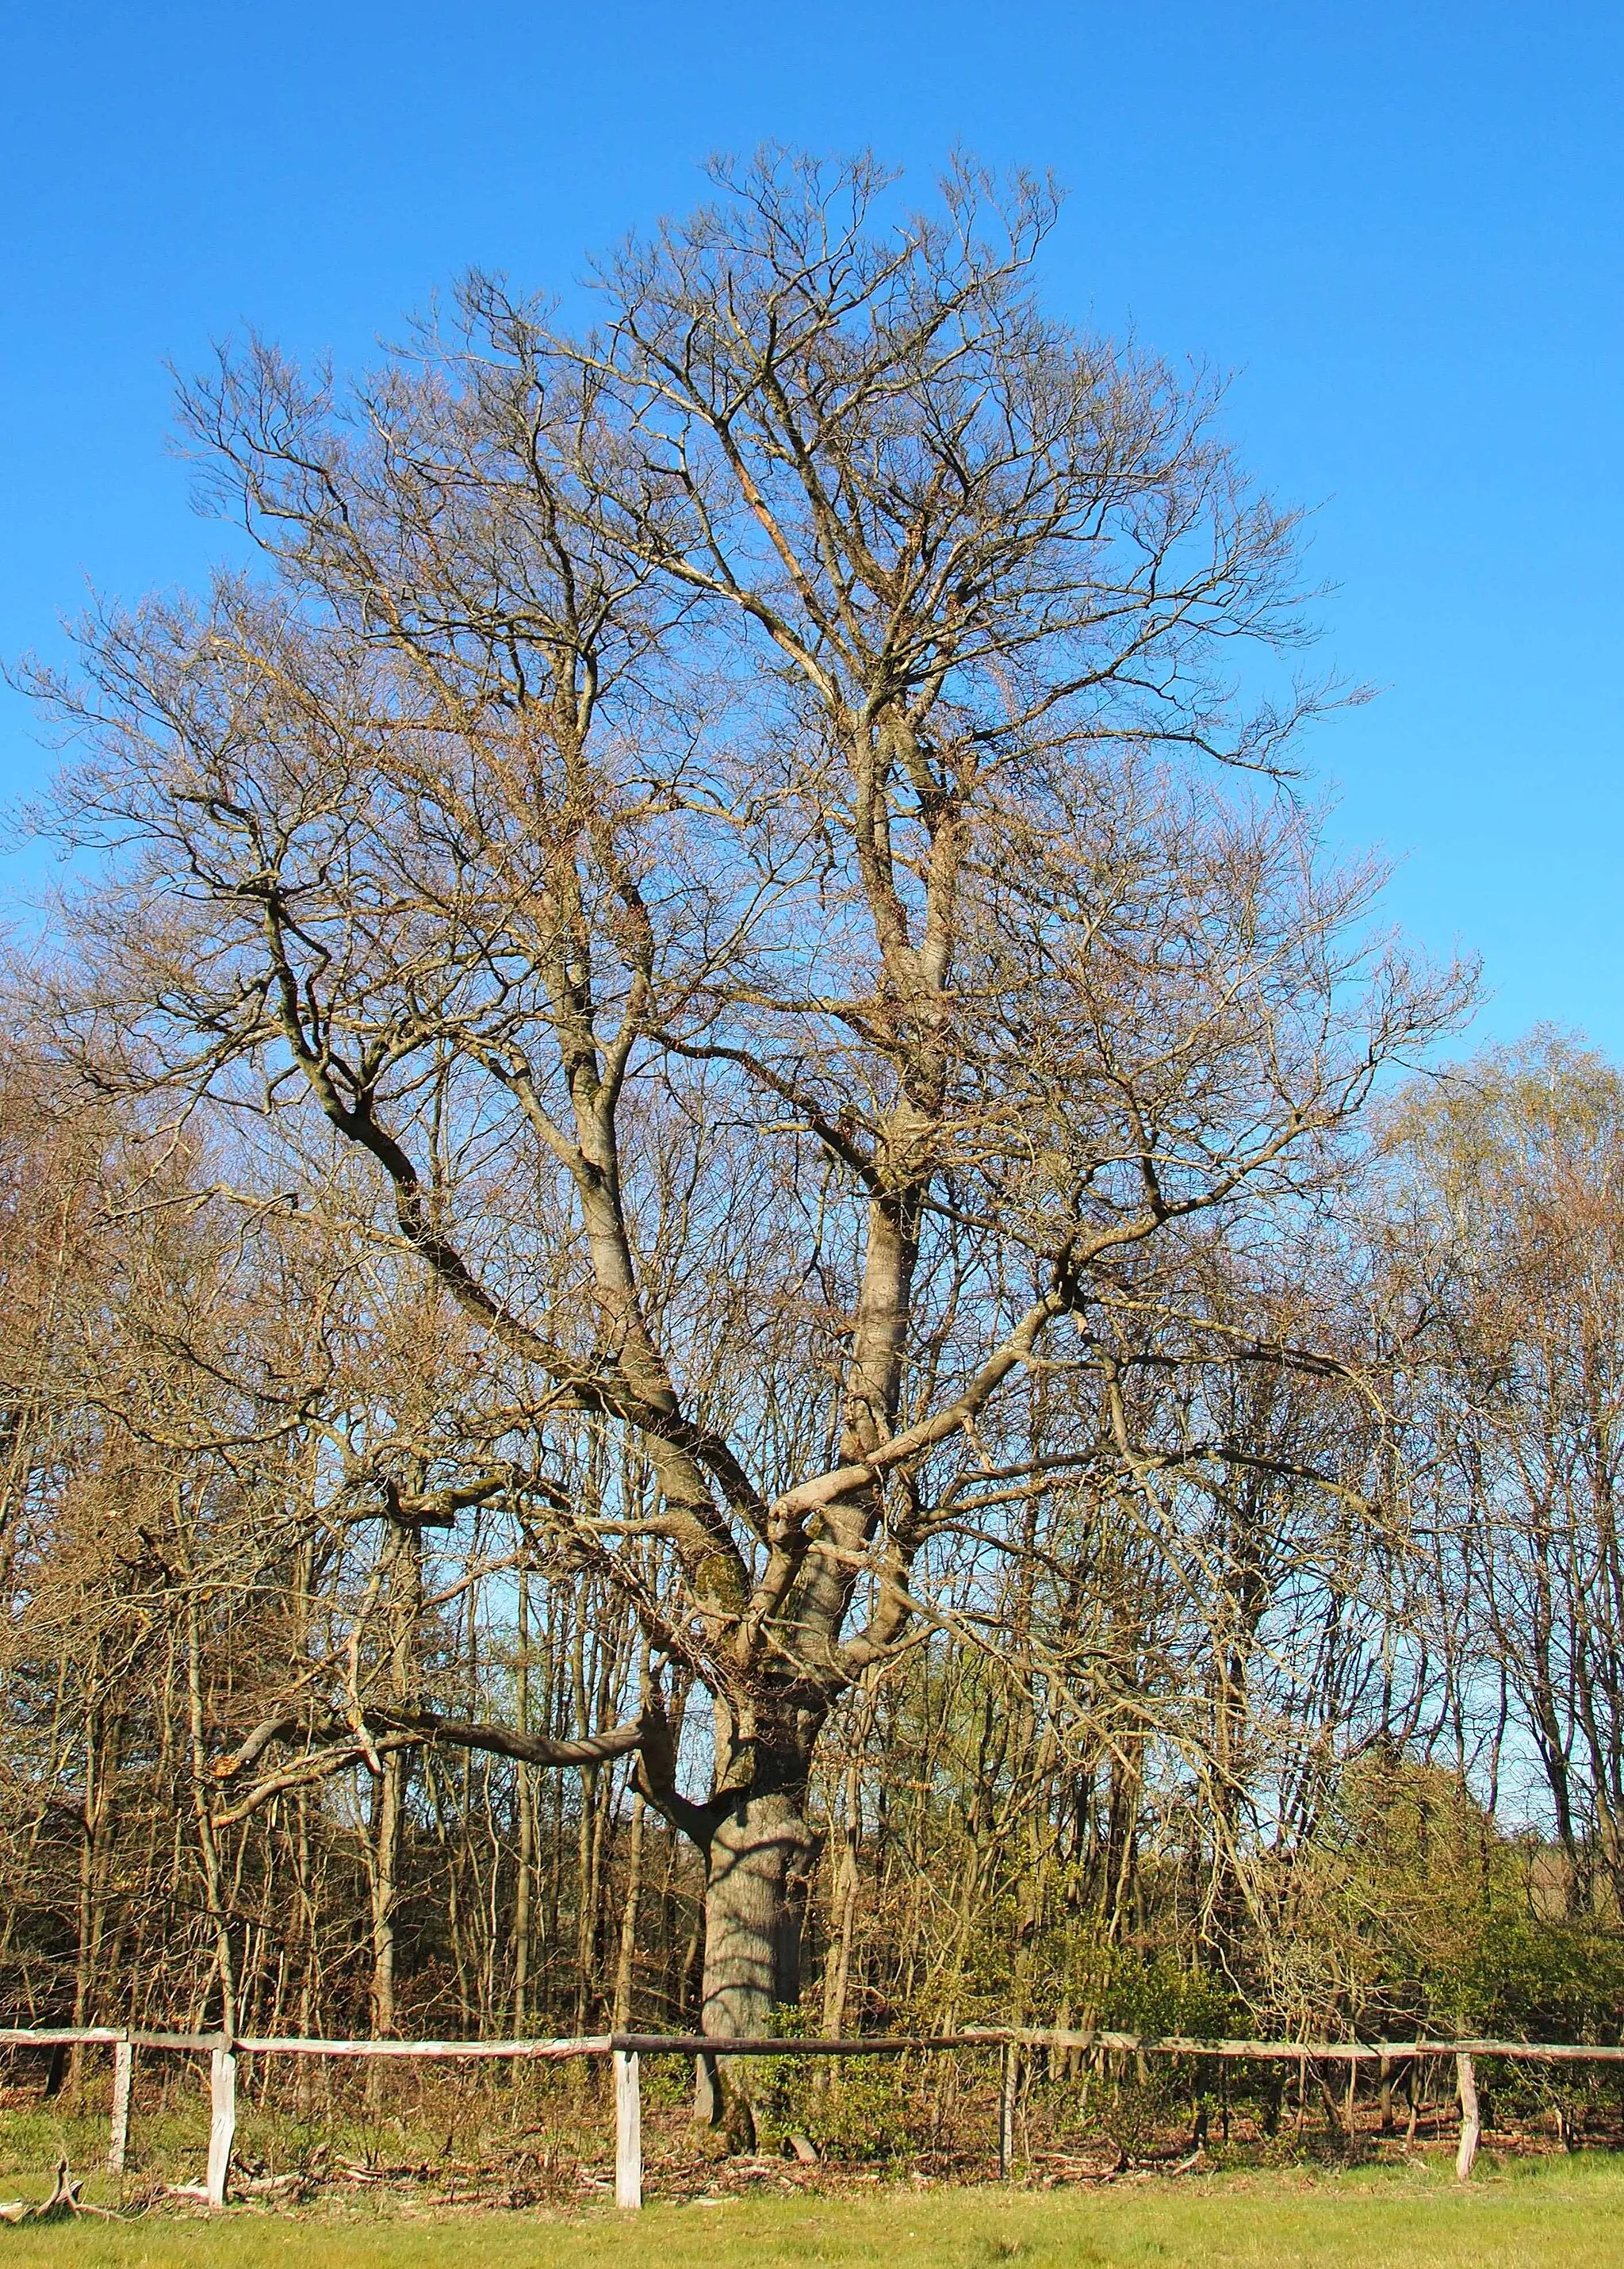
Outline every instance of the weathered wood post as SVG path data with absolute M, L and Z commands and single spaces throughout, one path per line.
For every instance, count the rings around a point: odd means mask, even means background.
M 616 2115 L 616 2201 L 617 2207 L 629 2210 L 642 2209 L 642 2162 L 640 2125 L 640 2066 L 639 2054 L 616 2050 L 612 2052 L 615 2080 Z
M 1470 2178 L 1480 2136 L 1480 2108 L 1473 2058 L 1467 2053 L 1458 2053 L 1456 2060 L 1458 2093 L 1461 2109 L 1461 2126 L 1456 2168 L 1458 2180 L 1464 2183 Z
M 133 2068 L 133 2045 L 127 2037 L 114 2043 L 110 2136 L 107 2163 L 109 2173 L 122 2174 L 126 2161 Z
M 1021 2067 L 1021 2051 L 1018 2043 L 1009 2042 L 1004 2046 L 1000 2103 L 999 2170 L 1000 2179 L 1008 2179 L 1013 2169 L 1015 2147 L 1015 2120 Z
M 227 2044 L 213 2049 L 210 2062 L 210 2126 L 206 2178 L 207 2203 L 212 2207 L 222 2207 L 226 2200 L 236 2120 L 235 2087 L 236 2058 Z

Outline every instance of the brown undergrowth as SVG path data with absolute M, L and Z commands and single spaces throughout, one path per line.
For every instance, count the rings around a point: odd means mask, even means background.
M 291 2076 L 286 2064 L 244 2072 L 232 2195 L 260 2211 L 447 2215 L 543 2210 L 569 2218 L 613 2198 L 613 2110 L 605 2073 L 587 2068 L 493 2074 L 306 2069 Z M 1147 2076 L 1096 2063 L 1087 2071 L 1037 2071 L 1018 2101 L 1009 2184 L 1028 2191 L 1185 2183 L 1204 2175 L 1433 2162 L 1453 2153 L 1458 2114 L 1442 2084 L 1415 2102 L 1371 2090 L 1355 2103 L 1310 2069 L 1282 2089 L 1266 2073 L 1163 2070 Z M 789 2058 L 763 2061 L 755 2073 L 759 2148 L 743 2156 L 690 2116 L 687 2067 L 658 2062 L 645 2066 L 643 2149 L 646 2199 L 693 2204 L 755 2196 L 864 2197 L 883 2188 L 977 2187 L 999 2181 L 997 2088 L 992 2071 L 856 2063 L 838 2073 Z M 103 2174 L 107 2134 L 103 2076 L 86 2069 L 75 2095 L 20 2082 L 0 2092 L 0 2192 L 41 2199 L 63 2161 L 73 2170 L 86 2204 L 165 2215 L 196 2212 L 208 2126 L 200 2073 L 179 2058 L 141 2073 L 122 2179 Z M 1558 2157 L 1583 2145 L 1624 2148 L 1617 2095 L 1564 2096 L 1543 2081 L 1490 2075 L 1484 2150 L 1493 2159 Z

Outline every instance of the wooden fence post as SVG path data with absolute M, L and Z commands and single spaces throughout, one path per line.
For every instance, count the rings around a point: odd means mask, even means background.
M 640 2064 L 638 2053 L 613 2051 L 616 2105 L 616 2202 L 618 2208 L 639 2211 L 642 2206 L 642 2162 L 640 2125 Z
M 1013 2169 L 1015 2146 L 1015 2118 L 1020 2075 L 1021 2054 L 1019 2044 L 1012 2041 L 1005 2046 L 1001 2078 L 1000 2108 L 999 2170 L 1000 2179 L 1008 2179 Z
M 228 2045 L 213 2049 L 210 2062 L 210 2095 L 211 2114 L 206 2179 L 207 2202 L 212 2207 L 222 2207 L 226 2200 L 236 2120 L 235 2095 L 236 2060 Z
M 109 2173 L 122 2174 L 126 2161 L 133 2066 L 133 2046 L 127 2037 L 114 2043 L 110 2136 L 107 2163 Z
M 1456 2059 L 1458 2093 L 1461 2109 L 1461 2129 L 1456 2166 L 1457 2178 L 1463 2183 L 1470 2178 L 1480 2136 L 1480 2109 L 1473 2058 L 1469 2054 L 1458 2053 Z

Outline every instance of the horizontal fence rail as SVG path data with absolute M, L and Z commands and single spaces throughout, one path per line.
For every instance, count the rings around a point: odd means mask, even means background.
M 631 2210 L 642 2204 L 640 2062 L 644 2057 L 669 2056 L 706 2059 L 879 2057 L 997 2050 L 1003 2059 L 1000 2098 L 1000 2172 L 1006 2176 L 1013 2162 L 1014 2117 L 1022 2058 L 1035 2051 L 1292 2063 L 1399 2064 L 1422 2058 L 1455 2060 L 1462 2121 L 1456 2172 L 1463 2182 L 1470 2177 L 1481 2131 L 1474 2064 L 1480 2058 L 1556 2064 L 1624 2062 L 1624 2044 L 1542 2044 L 1488 2038 L 1281 2042 L 1029 2027 L 974 2027 L 947 2034 L 832 2037 L 757 2037 L 617 2033 L 552 2038 L 438 2041 L 268 2036 L 174 2032 L 93 2026 L 43 2028 L 0 2027 L 0 2047 L 57 2051 L 78 2045 L 111 2045 L 114 2053 L 108 2169 L 121 2173 L 125 2164 L 135 2053 L 140 2051 L 208 2055 L 210 2060 L 210 2128 L 206 2181 L 193 2192 L 217 2208 L 226 2203 L 236 2122 L 236 2064 L 240 2055 L 418 2060 L 609 2058 L 616 2084 L 616 2203 Z
M 546 2039 L 476 2041 L 331 2040 L 290 2037 L 234 2036 L 233 2046 L 240 2053 L 351 2058 L 415 2058 L 454 2060 L 493 2058 L 555 2059 L 609 2054 L 618 2043 L 613 2035 Z
M 1624 2044 L 1548 2044 L 1483 2037 L 1428 2037 L 1366 2042 L 1269 2041 L 1066 2029 L 976 2027 L 949 2034 L 823 2037 L 612 2033 L 564 2037 L 456 2040 L 353 2039 L 174 2032 L 99 2027 L 0 2028 L 0 2047 L 41 2047 L 127 2044 L 137 2048 L 200 2054 L 226 2048 L 234 2053 L 454 2059 L 496 2058 L 563 2058 L 624 2053 L 733 2057 L 866 2056 L 994 2048 L 1007 2044 L 1071 2051 L 1093 2051 L 1254 2060 L 1368 2061 L 1468 2054 L 1528 2061 L 1624 2061 Z
M 1403 2042 L 1270 2042 L 1178 2036 L 1143 2036 L 1104 2030 L 986 2027 L 943 2035 L 830 2039 L 782 2037 L 726 2040 L 706 2036 L 610 2035 L 602 2046 L 631 2052 L 789 2057 L 802 2055 L 857 2056 L 993 2047 L 1008 2044 L 1069 2051 L 1103 2051 L 1263 2061 L 1298 2059 L 1374 2061 L 1468 2054 L 1523 2059 L 1624 2061 L 1624 2044 L 1547 2044 L 1488 2039 L 1423 2039 Z

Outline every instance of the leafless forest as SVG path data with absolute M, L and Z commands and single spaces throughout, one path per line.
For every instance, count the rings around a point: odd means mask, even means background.
M 203 595 L 98 611 L 71 676 L 34 681 L 64 750 L 48 826 L 74 855 L 48 936 L 13 955 L 0 1091 L 1 1993 L 14 2019 L 318 2034 L 926 2029 L 986 2020 L 1377 2037 L 1418 2027 L 1618 2040 L 1624 2012 L 1624 1565 L 1615 1515 L 1624 1377 L 1624 1080 L 1557 1032 L 1462 1060 L 1471 972 L 1428 969 L 1382 928 L 1379 869 L 1327 856 L 1301 735 L 1340 688 L 1310 676 L 1299 527 L 1236 463 L 1208 382 L 1050 319 L 1032 282 L 1052 202 L 961 168 L 928 215 L 898 217 L 880 174 L 773 157 L 718 180 L 713 203 L 605 262 L 581 321 L 479 275 L 364 380 L 343 385 L 252 340 L 181 391 L 183 432 L 237 565 Z

